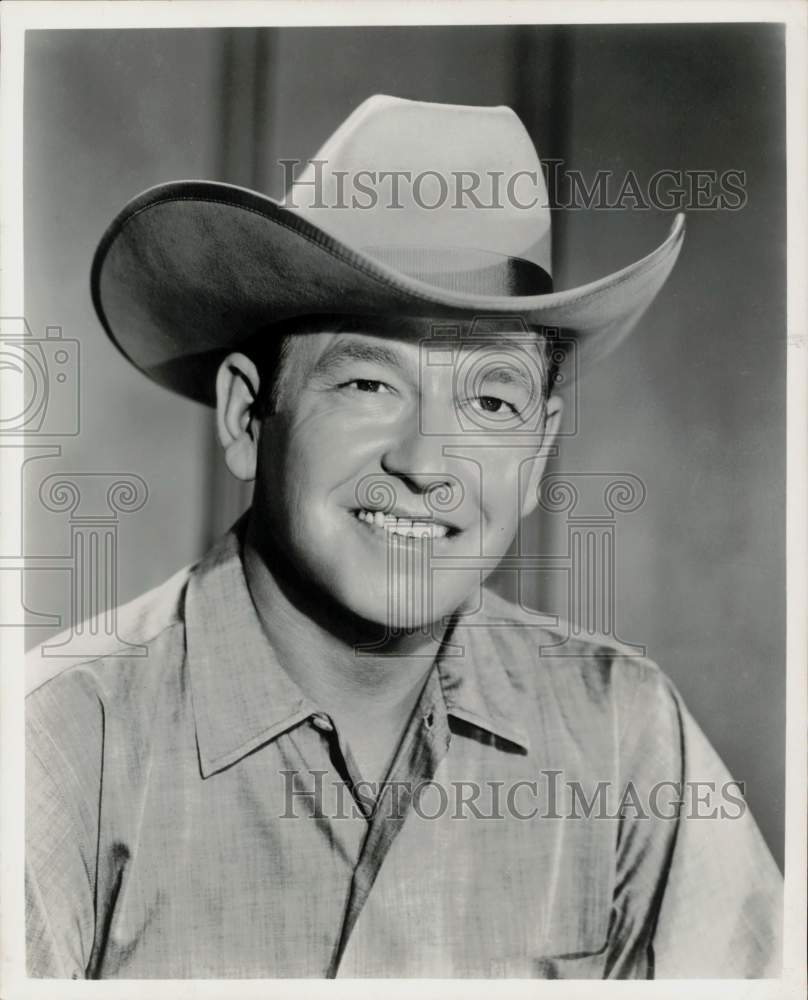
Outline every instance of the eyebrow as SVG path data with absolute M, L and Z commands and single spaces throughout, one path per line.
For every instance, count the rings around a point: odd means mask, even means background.
M 520 368 L 504 365 L 486 372 L 484 378 L 480 379 L 482 384 L 492 381 L 508 385 L 520 385 L 532 394 L 536 391 L 538 387 L 533 379 L 531 378 Z
M 311 373 L 311 377 L 316 378 L 329 374 L 347 362 L 363 362 L 396 368 L 400 371 L 408 370 L 411 366 L 407 358 L 390 346 L 370 340 L 346 339 L 332 344 L 317 361 Z M 504 385 L 513 385 L 520 386 L 532 396 L 541 390 L 541 382 L 537 383 L 519 366 L 503 363 L 486 371 L 483 382 L 498 382 Z M 524 350 L 524 344 L 517 344 L 503 337 L 501 346 Z
M 364 341 L 346 340 L 332 345 L 316 363 L 312 372 L 315 377 L 329 372 L 346 361 L 353 361 L 366 362 L 395 367 L 401 369 L 405 367 L 398 352 L 384 345 Z

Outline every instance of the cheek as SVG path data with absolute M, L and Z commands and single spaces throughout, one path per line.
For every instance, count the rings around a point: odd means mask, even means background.
M 275 504 L 281 499 L 288 512 L 303 521 L 336 490 L 343 495 L 346 484 L 351 484 L 379 451 L 378 426 L 368 426 L 366 421 L 351 420 L 330 412 L 315 412 L 271 428 L 262 455 L 266 471 L 265 480 L 270 501 Z
M 489 520 L 504 527 L 518 522 L 528 477 L 528 468 L 516 460 L 510 460 L 507 455 L 499 460 L 492 462 L 481 470 L 483 478 L 482 503 L 483 511 Z

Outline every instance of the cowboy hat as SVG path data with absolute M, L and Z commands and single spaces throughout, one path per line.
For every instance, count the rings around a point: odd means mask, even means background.
M 296 317 L 336 314 L 456 318 L 507 317 L 568 332 L 589 358 L 604 356 L 630 331 L 662 287 L 679 255 L 685 220 L 678 214 L 666 240 L 647 256 L 612 274 L 577 288 L 554 292 L 551 277 L 550 211 L 539 158 L 523 125 L 512 109 L 433 104 L 377 95 L 360 104 L 290 186 L 283 202 L 237 186 L 193 179 L 152 187 L 129 202 L 106 230 L 93 257 L 91 284 L 94 305 L 107 334 L 132 363 L 157 382 L 203 403 L 214 403 L 215 372 L 223 357 L 260 331 Z

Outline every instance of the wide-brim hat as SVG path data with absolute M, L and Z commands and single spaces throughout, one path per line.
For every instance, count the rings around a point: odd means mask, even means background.
M 587 363 L 610 352 L 629 333 L 665 283 L 678 256 L 684 233 L 684 217 L 678 214 L 666 239 L 647 256 L 598 280 L 567 290 L 552 290 L 550 212 L 541 164 L 524 126 L 511 109 L 432 104 L 376 95 L 359 106 L 294 180 L 282 202 L 242 187 L 199 180 L 176 181 L 149 189 L 128 203 L 103 234 L 93 261 L 91 283 L 94 306 L 108 335 L 134 365 L 160 384 L 206 404 L 215 402 L 215 371 L 225 356 L 259 334 L 272 337 L 272 326 L 297 317 L 330 315 L 439 317 L 442 321 L 498 317 L 560 330 L 573 337 Z

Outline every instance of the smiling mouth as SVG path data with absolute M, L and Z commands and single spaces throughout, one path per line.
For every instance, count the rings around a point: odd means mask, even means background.
M 356 518 L 366 524 L 369 528 L 383 531 L 389 535 L 418 539 L 440 539 L 458 534 L 458 529 L 443 523 L 412 518 L 401 517 L 376 510 L 360 509 L 353 512 Z

